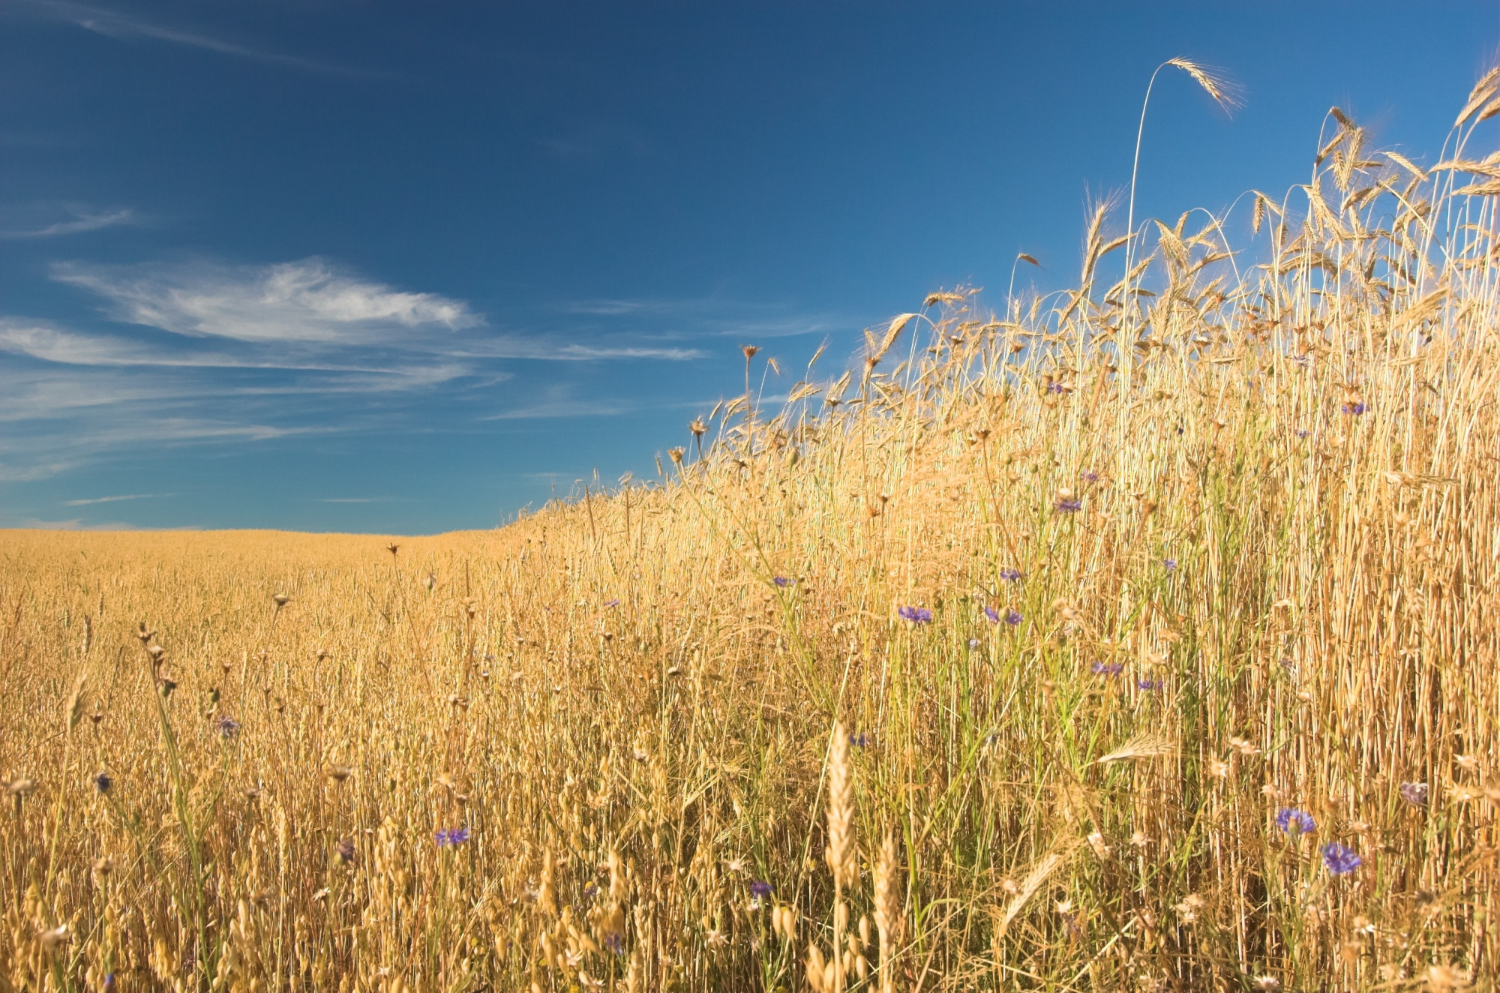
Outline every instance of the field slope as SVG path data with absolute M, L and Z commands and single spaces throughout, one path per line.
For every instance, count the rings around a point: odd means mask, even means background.
M 0 985 L 48 990 L 807 990 L 1495 989 L 1500 792 L 1500 553 L 1495 159 L 1465 158 L 1463 140 L 1497 98 L 1492 73 L 1458 125 L 1452 158 L 1431 171 L 1367 149 L 1357 124 L 1335 117 L 1314 182 L 1279 199 L 1252 194 L 1253 242 L 1236 255 L 1209 214 L 1148 226 L 1126 283 L 1100 209 L 1076 292 L 982 308 L 969 292 L 941 293 L 872 333 L 865 358 L 825 382 L 808 375 L 781 411 L 738 397 L 695 426 L 692 446 L 664 454 L 660 480 L 550 506 L 500 531 L 415 539 L 262 533 L 0 534 L 0 889 Z

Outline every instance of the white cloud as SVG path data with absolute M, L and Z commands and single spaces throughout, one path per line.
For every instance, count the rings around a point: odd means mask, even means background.
M 109 301 L 108 314 L 120 321 L 159 328 L 180 335 L 257 342 L 400 345 L 404 336 L 436 329 L 453 330 L 481 323 L 465 303 L 435 294 L 406 292 L 337 273 L 322 259 L 311 259 L 265 266 L 91 266 L 58 263 L 52 270 L 53 279 L 92 291 Z
M 159 494 L 131 494 L 129 495 L 117 495 L 94 498 L 69 500 L 64 502 L 64 506 L 73 507 L 94 505 L 98 504 L 159 498 Z
M 103 265 L 75 262 L 53 266 L 53 279 L 96 295 L 109 322 L 83 327 L 0 314 L 0 461 L 0 482 L 35 480 L 153 447 L 202 446 L 230 449 L 259 441 L 312 433 L 430 429 L 425 404 L 462 423 L 609 416 L 644 409 L 641 399 L 613 400 L 584 392 L 594 369 L 575 375 L 508 363 L 682 362 L 704 357 L 700 349 L 638 329 L 562 328 L 546 334 L 495 330 L 466 301 L 435 293 L 410 291 L 349 273 L 319 258 L 272 265 L 232 266 L 207 263 Z
M 27 229 L 0 230 L 0 238 L 13 239 L 43 238 L 89 232 L 116 225 L 133 223 L 136 219 L 135 212 L 127 208 L 103 213 L 92 213 L 85 211 L 73 211 L 73 220 L 56 222 L 39 228 Z
M 162 26 L 101 7 L 59 0 L 30 0 L 29 6 L 44 15 L 67 21 L 95 34 L 123 41 L 135 38 L 146 38 L 214 52 L 231 56 L 318 72 L 357 76 L 368 76 L 373 74 L 300 57 L 288 55 L 244 45 L 196 32 Z

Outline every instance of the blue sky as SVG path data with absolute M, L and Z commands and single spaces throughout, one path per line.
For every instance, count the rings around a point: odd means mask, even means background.
M 1018 250 L 1044 263 L 1022 276 L 1048 290 L 1076 273 L 1088 199 L 1127 188 L 1140 100 L 1154 66 L 1177 54 L 1222 68 L 1243 87 L 1247 105 L 1227 117 L 1184 75 L 1161 77 L 1146 126 L 1137 215 L 1224 208 L 1249 187 L 1278 192 L 1308 176 L 1321 122 L 1332 104 L 1352 111 L 1382 145 L 1431 163 L 1472 82 L 1496 55 L 1497 3 L 467 3 L 293 2 L 135 3 L 11 0 L 0 9 L 0 526 L 264 527 L 413 533 L 491 526 L 586 479 L 654 474 L 655 454 L 687 440 L 687 421 L 741 389 L 741 344 L 758 344 L 789 373 L 765 388 L 781 393 L 822 342 L 830 375 L 853 353 L 861 330 L 947 286 L 980 285 L 997 307 Z

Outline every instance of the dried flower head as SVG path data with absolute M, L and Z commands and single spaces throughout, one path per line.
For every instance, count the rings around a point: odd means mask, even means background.
M 1427 805 L 1430 797 L 1430 789 L 1429 784 L 1422 782 L 1402 782 L 1399 787 L 1399 794 L 1403 800 L 1414 806 L 1423 807 Z

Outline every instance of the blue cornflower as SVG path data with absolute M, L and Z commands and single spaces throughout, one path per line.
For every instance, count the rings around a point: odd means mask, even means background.
M 768 897 L 774 892 L 774 888 L 767 882 L 759 880 L 755 880 L 750 883 L 749 889 L 752 896 L 758 900 Z
M 441 829 L 436 832 L 436 842 L 439 847 L 454 846 L 467 842 L 470 838 L 470 830 L 467 826 L 448 829 Z
M 983 608 L 983 612 L 986 618 L 992 623 L 998 623 L 1000 619 L 999 613 L 992 607 L 987 606 Z
M 114 993 L 117 987 L 116 974 L 111 972 L 104 977 L 103 984 L 103 990 L 107 993 Z
M 849 734 L 849 741 L 850 745 L 862 748 L 867 747 L 873 744 L 873 736 L 867 733 Z M 754 884 L 752 884 L 752 891 L 754 888 Z
M 1296 430 L 1296 436 L 1300 439 L 1304 439 L 1310 436 L 1310 430 L 1303 428 Z
M 1005 581 L 1010 582 L 1018 581 L 1023 578 L 1024 573 L 1017 569 L 1013 568 L 1006 568 L 999 571 L 999 578 Z
M 1161 690 L 1163 686 L 1163 682 L 1161 680 L 1149 678 L 1145 678 L 1137 681 L 1138 688 L 1144 691 L 1152 692 Z
M 792 585 L 794 581 L 786 577 L 781 576 L 777 576 L 772 580 L 776 586 L 780 588 L 786 588 Z
M 1076 513 L 1081 509 L 1082 504 L 1081 499 L 1075 498 L 1069 499 L 1059 499 L 1056 504 L 1056 510 L 1060 513 Z
M 595 883 L 589 883 L 584 889 L 582 894 L 584 899 L 590 901 L 596 896 L 599 891 L 599 886 Z
M 1362 401 L 1342 404 L 1341 410 L 1344 414 L 1352 416 L 1359 416 L 1364 414 L 1367 410 L 1367 405 Z
M 617 955 L 623 955 L 624 951 L 624 936 L 617 932 L 613 932 L 606 936 L 604 943 L 607 949 Z
M 1051 394 L 1064 394 L 1065 388 L 1061 382 L 1054 381 L 1048 384 L 1046 388 L 1046 391 Z
M 223 716 L 215 723 L 215 729 L 220 736 L 226 740 L 232 740 L 237 736 L 241 728 L 241 724 L 228 716 Z
M 1121 673 L 1124 667 L 1122 663 L 1108 663 L 1096 661 L 1091 666 L 1091 670 L 1094 674 L 1108 677 L 1112 677 Z
M 1097 482 L 1100 477 L 1097 472 L 1090 470 L 1085 470 L 1080 473 L 1080 477 L 1086 482 L 1090 483 Z
M 932 611 L 927 608 L 908 606 L 900 606 L 897 611 L 900 617 L 915 624 L 928 623 L 932 621 Z
M 1356 870 L 1362 863 L 1361 857 L 1352 849 L 1337 842 L 1329 842 L 1322 850 L 1323 860 L 1326 867 L 1331 874 L 1339 876 L 1346 875 Z
M 1016 626 L 1020 624 L 1024 617 L 1017 611 L 1013 609 L 1007 609 L 1003 619 L 1006 624 L 1010 626 Z
M 108 794 L 111 790 L 113 786 L 113 779 L 105 772 L 100 772 L 94 777 L 93 781 L 99 794 Z
M 1281 808 L 1275 818 L 1278 828 L 1289 835 L 1310 834 L 1316 829 L 1315 819 L 1308 813 L 1297 808 Z
M 1178 564 L 1176 558 L 1168 558 L 1164 560 L 1163 564 L 1166 571 L 1171 572 L 1175 571 Z

